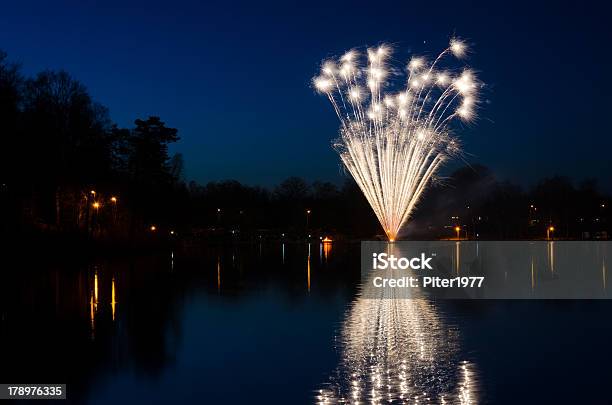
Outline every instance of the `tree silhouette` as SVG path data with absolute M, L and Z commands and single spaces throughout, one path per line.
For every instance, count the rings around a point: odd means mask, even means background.
M 137 119 L 135 122 L 136 128 L 133 130 L 129 139 L 130 147 L 130 152 L 128 164 L 129 170 L 133 180 L 138 184 L 143 185 L 167 184 L 171 181 L 170 162 L 170 158 L 168 154 L 168 144 L 175 142 L 179 140 L 177 129 L 166 127 L 159 117 L 152 116 L 145 120 Z
M 0 231 L 50 232 L 54 235 L 67 234 L 96 239 L 110 239 L 133 242 L 155 240 L 150 227 L 160 230 L 156 235 L 171 235 L 168 231 L 181 228 L 181 233 L 197 235 L 211 233 L 229 240 L 258 240 L 261 235 L 292 235 L 303 239 L 304 233 L 333 234 L 367 238 L 382 232 L 365 198 L 353 180 L 348 178 L 341 187 L 325 182 L 310 183 L 298 177 L 289 177 L 272 189 L 249 186 L 234 180 L 185 185 L 184 161 L 182 153 L 169 154 L 169 145 L 179 141 L 178 130 L 168 126 L 157 116 L 136 120 L 133 128 L 121 128 L 113 124 L 106 108 L 94 102 L 84 85 L 63 71 L 44 71 L 31 78 L 24 78 L 18 65 L 9 62 L 5 53 L 0 51 L 0 129 L 6 152 L 0 160 L 0 209 L 3 221 Z M 608 217 L 610 197 L 599 191 L 594 181 L 586 181 L 576 186 L 567 178 L 559 176 L 543 180 L 530 190 L 496 178 L 488 168 L 476 164 L 458 169 L 447 178 L 444 186 L 431 187 L 425 194 L 407 228 L 407 237 L 429 239 L 449 236 L 455 225 L 461 225 L 470 237 L 489 238 L 542 238 L 548 224 L 556 226 L 556 237 L 579 238 L 606 238 L 610 231 Z

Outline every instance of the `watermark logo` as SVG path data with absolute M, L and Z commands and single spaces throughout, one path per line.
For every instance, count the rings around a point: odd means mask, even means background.
M 409 269 L 416 270 L 433 270 L 433 269 L 430 263 L 433 257 L 427 257 L 425 253 L 421 253 L 420 257 L 414 257 L 410 258 L 402 257 L 397 257 L 393 254 L 381 253 L 373 253 L 373 260 L 372 262 L 374 270 L 385 270 L 389 269 L 394 270 L 405 270 Z
M 390 243 L 379 241 L 363 241 L 361 253 L 362 295 L 367 298 L 386 299 L 398 299 L 428 297 L 443 299 L 612 299 L 612 292 L 609 270 L 612 262 L 612 241 L 407 241 Z

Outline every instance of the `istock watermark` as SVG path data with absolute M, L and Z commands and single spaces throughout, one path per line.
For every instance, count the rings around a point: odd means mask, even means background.
M 362 243 L 362 294 L 365 298 L 398 299 L 413 298 L 426 296 L 443 299 L 611 299 L 612 295 L 608 283 L 608 271 L 606 266 L 612 259 L 612 241 L 436 241 L 426 242 L 404 241 L 392 243 L 373 241 Z
M 414 270 L 425 269 L 432 269 L 430 262 L 433 257 L 426 257 L 425 253 L 421 253 L 420 257 L 407 258 L 403 257 L 396 258 L 393 254 L 390 255 L 386 253 L 373 253 L 373 269 L 379 269 L 384 270 L 389 268 L 394 269 L 400 269 L 404 270 L 409 268 Z

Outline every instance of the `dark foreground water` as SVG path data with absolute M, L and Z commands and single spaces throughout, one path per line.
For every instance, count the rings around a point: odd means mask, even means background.
M 51 262 L 39 257 L 36 265 L 27 257 L 2 267 L 0 275 L 0 383 L 67 383 L 68 402 L 81 404 L 190 403 L 483 403 L 528 404 L 558 403 L 599 404 L 612 403 L 610 389 L 612 358 L 612 301 L 475 301 L 373 300 L 360 297 L 359 245 L 271 245 L 216 248 L 194 248 L 144 257 L 84 260 L 69 258 Z

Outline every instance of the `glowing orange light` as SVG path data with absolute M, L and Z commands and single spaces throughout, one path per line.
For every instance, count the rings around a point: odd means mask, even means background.
M 117 202 L 117 198 L 114 196 L 112 196 L 110 200 L 111 200 L 111 202 L 115 203 Z
M 95 196 L 96 192 L 95 190 L 91 190 L 90 193 Z
M 151 231 L 156 231 L 157 229 L 155 225 L 152 225 L 150 228 Z
M 331 243 L 333 240 L 327 236 L 323 239 L 322 238 L 322 242 L 325 243 Z
M 549 228 L 549 232 L 550 230 L 551 232 L 555 230 L 554 226 L 550 226 Z
M 329 239 L 329 242 L 323 242 L 323 251 L 325 259 L 328 260 L 330 254 L 332 249 L 332 246 L 331 239 Z M 329 238 L 324 238 L 327 239 Z
M 116 305 L 115 290 L 115 280 L 113 276 L 112 280 L 111 289 L 111 299 L 112 317 L 113 322 L 115 319 L 115 309 Z
M 455 231 L 459 232 L 461 228 L 458 226 L 457 226 L 453 229 L 455 229 Z
M 91 205 L 94 207 L 92 208 L 99 209 L 100 205 L 98 202 L 95 202 Z

